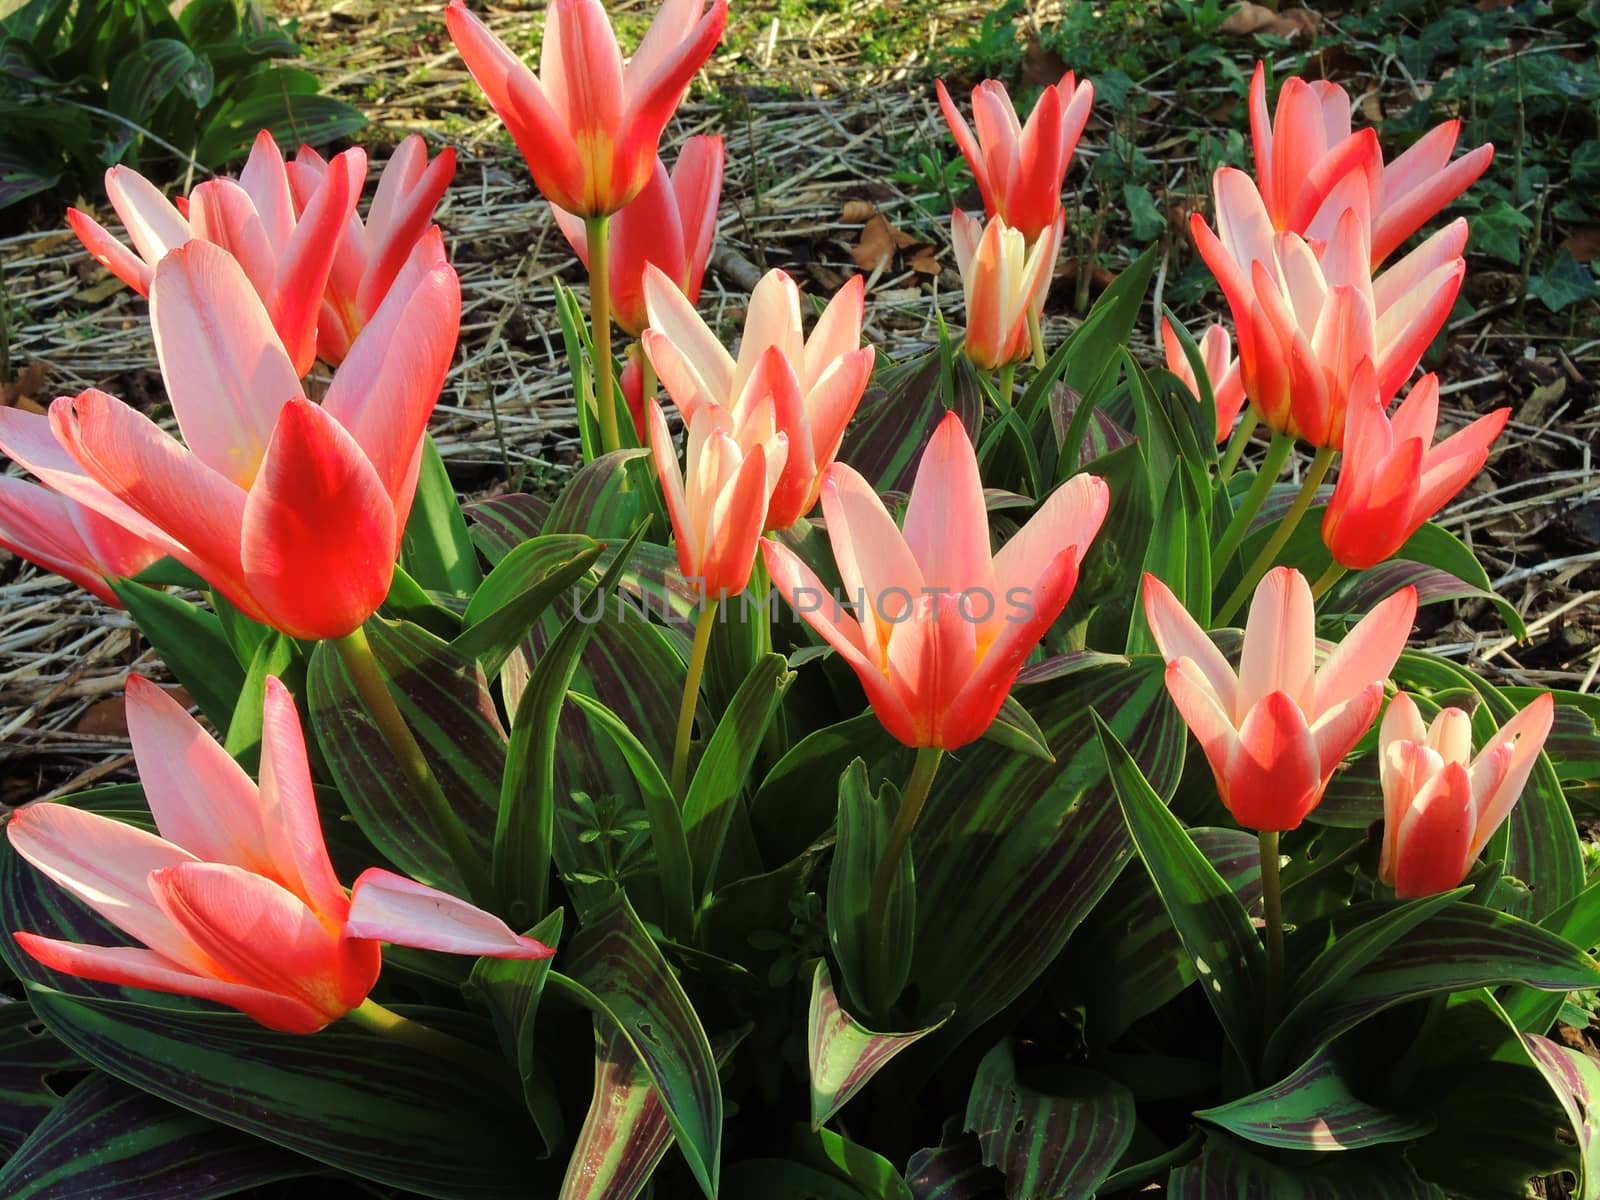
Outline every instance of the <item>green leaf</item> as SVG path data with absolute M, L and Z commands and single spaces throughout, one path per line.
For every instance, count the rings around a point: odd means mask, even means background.
M 853 1183 L 840 1179 L 833 1173 L 784 1159 L 749 1159 L 729 1166 L 719 1200 L 864 1200 L 865 1194 Z
M 316 1164 L 262 1140 L 195 1115 L 98 1072 L 76 1086 L 0 1171 L 0 1192 L 10 1200 L 169 1200 L 180 1195 L 185 1200 L 213 1200 L 280 1180 L 300 1177 L 318 1171 Z
M 356 133 L 367 124 L 361 113 L 345 102 L 328 96 L 273 89 L 224 103 L 208 123 L 195 149 L 196 159 L 211 168 L 230 161 L 250 145 L 259 129 L 267 128 L 281 145 L 302 143 L 319 146 Z
M 911 1155 L 907 1163 L 906 1179 L 915 1200 L 992 1200 L 1003 1193 L 1003 1176 L 983 1162 L 982 1149 L 976 1138 L 961 1131 L 959 1119 L 951 1118 L 945 1121 L 940 1145 L 921 1149 Z
M 689 1169 L 708 1197 L 717 1195 L 723 1111 L 721 1087 L 711 1046 L 690 1002 L 623 893 L 619 893 L 576 937 L 566 963 L 570 978 L 552 972 L 551 981 L 622 1033 L 628 1048 L 647 1071 Z
M 603 546 L 588 536 L 568 534 L 543 536 L 522 543 L 503 558 L 477 588 L 468 604 L 463 631 L 451 643 L 451 650 L 462 657 L 478 659 L 487 673 L 493 676 L 555 598 L 575 586 L 599 557 Z
M 52 1077 L 83 1069 L 82 1060 L 48 1032 L 26 1003 L 8 1002 L 0 1006 L 0 1153 L 13 1152 L 62 1100 L 62 1095 L 51 1087 Z
M 153 38 L 135 47 L 121 58 L 112 74 L 106 96 L 106 105 L 109 110 L 136 123 L 144 123 L 164 100 L 181 86 L 198 109 L 210 101 L 211 81 L 210 63 L 198 59 L 187 44 L 172 38 Z
M 948 412 L 956 412 L 970 435 L 975 435 L 982 425 L 983 398 L 974 368 L 964 355 L 952 356 L 947 376 L 939 348 L 895 365 L 881 358 L 842 443 L 838 458 L 862 474 L 879 491 L 909 491 L 924 445 Z
M 1242 1062 L 1254 1062 L 1261 1025 L 1265 964 L 1261 942 L 1239 900 L 1149 784 L 1128 751 L 1096 712 L 1094 718 L 1113 784 L 1134 841 L 1200 979 L 1201 988 Z
M 1600 280 L 1596 279 L 1591 265 L 1580 264 L 1569 249 L 1562 247 L 1540 273 L 1529 280 L 1528 293 L 1553 312 L 1559 312 L 1570 306 L 1600 297 Z
M 1534 1063 L 1545 1077 L 1566 1113 L 1578 1140 L 1580 1172 L 1576 1195 L 1579 1200 L 1596 1200 L 1600 1195 L 1600 1117 L 1596 1113 L 1596 1102 L 1600 1100 L 1600 1065 L 1586 1054 L 1535 1035 L 1523 1035 L 1522 1039 Z
M 1092 1200 L 1100 1183 L 1111 1173 L 1132 1139 L 1135 1122 L 1134 1099 L 1127 1089 L 1100 1074 L 1074 1066 L 1056 1066 L 1020 1073 L 1009 1041 L 1001 1041 L 985 1056 L 977 1071 L 967 1105 L 964 1127 L 978 1136 L 985 1163 L 1005 1173 L 1007 1200 Z
M 1540 922 L 1543 927 L 1575 946 L 1591 950 L 1600 944 L 1600 879 L 1597 879 L 1576 896 Z M 1500 1002 L 1517 1028 L 1522 1032 L 1543 1033 L 1548 1031 L 1559 1012 L 1564 997 L 1530 989 L 1511 989 Z
M 791 1139 L 791 1155 L 800 1163 L 854 1186 L 865 1200 L 913 1200 L 912 1194 L 898 1171 L 882 1156 L 829 1130 L 807 1130 L 797 1126 Z
M 1047 762 L 1054 762 L 1043 732 L 1033 718 L 1013 695 L 1007 695 L 994 721 L 983 736 L 987 739 L 1014 751 L 1032 756 Z
M 1355 1150 L 1381 1144 L 1415 1140 L 1431 1131 L 1434 1122 L 1369 1103 L 1353 1094 L 1344 1067 L 1332 1051 L 1325 1047 L 1280 1082 L 1223 1105 L 1196 1112 L 1195 1116 L 1256 1144 L 1282 1149 L 1306 1151 Z
M 1161 502 L 1155 510 L 1155 524 L 1144 556 L 1143 571 L 1164 581 L 1204 629 L 1210 624 L 1212 587 L 1208 520 L 1209 488 L 1203 493 L 1187 460 L 1176 459 Z M 1158 650 L 1141 607 L 1136 608 L 1127 643 L 1128 654 L 1152 653 Z
M 248 770 L 254 771 L 260 752 L 266 677 L 274 675 L 295 691 L 295 674 L 304 674 L 298 645 L 286 635 L 274 631 L 259 645 L 249 668 L 232 716 L 227 726 L 224 748 Z
M 1252 1154 L 1230 1138 L 1214 1135 L 1208 1137 L 1201 1157 L 1172 1171 L 1166 1195 L 1171 1200 L 1358 1200 L 1445 1200 L 1444 1192 L 1418 1178 L 1404 1158 L 1395 1153 L 1380 1151 L 1322 1156 L 1309 1168 L 1278 1164 Z
M 908 1032 L 890 1033 L 869 1031 L 841 1007 L 826 962 L 819 960 L 814 971 L 808 1023 L 808 1052 L 811 1098 L 811 1125 L 814 1131 L 829 1121 L 897 1054 L 942 1026 L 952 1010 L 932 1024 Z
M 886 851 L 900 798 L 896 787 L 886 780 L 874 796 L 864 761 L 857 758 L 838 781 L 838 835 L 829 876 L 826 916 L 829 939 L 847 994 L 868 1013 L 887 1013 L 905 988 L 912 964 L 916 922 L 914 861 L 909 851 L 901 855 L 887 901 L 886 932 L 881 945 L 876 941 L 870 919 L 870 898 L 877 869 Z
M 550 508 L 541 532 L 548 534 L 583 534 L 601 540 L 628 538 L 641 519 L 654 511 L 650 503 L 660 490 L 653 476 L 649 451 L 633 449 L 615 451 L 602 455 L 581 469 L 567 482 Z
M 1157 207 L 1147 188 L 1132 182 L 1123 185 L 1124 208 L 1131 222 L 1133 239 L 1139 243 L 1148 243 L 1160 237 L 1168 227 L 1167 219 Z
M 406 572 L 425 588 L 453 595 L 472 596 L 482 579 L 475 551 L 452 483 L 431 434 L 424 438 L 420 472 L 402 543 L 400 561 Z
M 1523 259 L 1523 236 L 1534 227 L 1532 219 L 1503 200 L 1478 211 L 1471 219 L 1471 243 L 1474 250 L 1520 268 Z
M 225 730 L 230 722 L 245 680 L 245 670 L 239 666 L 218 618 L 195 605 L 164 592 L 127 579 L 113 579 L 109 585 L 144 636 L 215 727 Z

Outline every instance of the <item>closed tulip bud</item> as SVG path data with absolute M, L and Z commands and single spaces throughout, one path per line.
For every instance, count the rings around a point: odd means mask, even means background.
M 1242 827 L 1258 831 L 1287 831 L 1296 829 L 1321 800 L 1334 771 L 1371 725 L 1382 702 L 1383 684 L 1408 638 L 1417 607 L 1416 588 L 1406 587 L 1383 600 L 1357 624 L 1317 670 L 1315 662 L 1315 615 L 1309 586 L 1300 572 L 1281 566 L 1266 574 L 1255 593 L 1246 626 L 1240 665 L 1237 673 L 1169 589 L 1153 575 L 1144 576 L 1144 613 L 1167 664 L 1166 683 L 1173 700 L 1207 756 L 1222 801 Z
M 1215 323 L 1206 330 L 1198 345 L 1216 411 L 1216 441 L 1220 443 L 1226 440 L 1245 401 L 1244 389 L 1238 361 L 1231 353 L 1231 340 L 1225 327 L 1220 323 Z M 1187 385 L 1199 397 L 1200 389 L 1191 364 L 1169 321 L 1164 317 L 1160 325 L 1167 368 Z
M 963 351 L 980 369 L 993 370 L 1025 360 L 1032 352 L 1028 318 L 1042 313 L 1064 232 L 1065 213 L 1058 213 L 1053 225 L 1030 246 L 1020 231 L 1009 228 L 1001 217 L 993 217 L 984 225 L 958 210 L 952 213 L 952 238 L 964 291 L 967 325 Z
M 1510 815 L 1538 759 L 1554 720 L 1554 702 L 1550 692 L 1539 696 L 1490 737 L 1474 756 L 1471 718 L 1460 709 L 1446 708 L 1427 726 L 1411 698 L 1402 692 L 1392 700 L 1379 731 L 1379 761 L 1385 811 L 1384 837 L 1379 868 L 1379 876 L 1403 900 L 1447 891 L 1461 884 L 1490 839 Z

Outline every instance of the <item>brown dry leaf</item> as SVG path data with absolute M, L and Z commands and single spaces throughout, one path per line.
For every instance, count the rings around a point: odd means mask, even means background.
M 910 269 L 920 274 L 931 276 L 938 276 L 942 269 L 937 257 L 932 248 L 924 247 L 913 256 L 908 264 Z
M 852 199 L 845 202 L 839 219 L 842 223 L 851 224 L 861 224 L 868 221 L 877 214 L 877 208 L 871 201 L 860 199 Z
M 875 215 L 864 225 L 858 244 L 851 249 L 852 258 L 862 270 L 869 272 L 886 268 L 892 261 L 896 250 L 906 248 L 913 244 L 915 239 L 892 225 L 880 215 Z
M 45 410 L 36 398 L 44 394 L 48 368 L 42 360 L 34 360 L 18 371 L 14 380 L 0 384 L 0 406 L 16 407 L 24 411 L 42 414 Z
M 1293 8 L 1278 12 L 1264 5 L 1244 0 L 1231 10 L 1218 28 L 1224 35 L 1241 36 L 1264 33 L 1291 39 L 1308 37 L 1314 33 L 1319 22 L 1317 15 L 1304 8 Z
M 1562 242 L 1562 248 L 1567 249 L 1577 261 L 1584 263 L 1591 262 L 1600 256 L 1600 225 L 1586 225 L 1578 228 Z
M 92 704 L 73 724 L 72 733 L 100 737 L 124 737 L 128 734 L 124 698 L 120 695 L 103 699 Z

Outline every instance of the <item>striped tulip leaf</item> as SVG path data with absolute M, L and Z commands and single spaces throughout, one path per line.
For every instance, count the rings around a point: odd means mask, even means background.
M 747 1159 L 730 1166 L 718 1200 L 878 1200 L 848 1179 L 842 1179 L 832 1172 L 786 1159 Z
M 12 1152 L 61 1101 L 61 1095 L 51 1087 L 51 1076 L 84 1069 L 82 1060 L 48 1031 L 25 1002 L 0 1003 L 0 1153 Z
M 1330 593 L 1326 602 L 1326 613 L 1358 616 L 1368 612 L 1386 597 L 1406 586 L 1416 587 L 1420 605 L 1460 600 L 1488 601 L 1497 609 L 1511 630 L 1525 636 L 1521 615 L 1510 603 L 1487 586 L 1475 584 L 1435 565 L 1401 557 L 1388 560 L 1348 578 Z
M 974 1136 L 962 1131 L 960 1119 L 952 1118 L 946 1121 L 940 1145 L 919 1150 L 910 1155 L 905 1178 L 914 1200 L 988 1200 L 1003 1193 L 1004 1176 L 984 1163 L 982 1147 Z
M 818 961 L 814 974 L 808 1024 L 808 1058 L 810 1066 L 811 1121 L 814 1131 L 830 1120 L 863 1088 L 880 1069 L 903 1050 L 939 1028 L 949 1016 L 949 1011 L 935 1023 L 920 1029 L 898 1033 L 881 1033 L 866 1029 L 841 1007 L 826 962 Z
M 890 364 L 882 358 L 847 431 L 837 459 L 853 467 L 880 491 L 908 491 L 928 439 L 949 410 L 957 413 L 970 435 L 981 426 L 984 398 L 974 369 L 964 355 L 951 355 L 937 348 L 903 363 Z
M 623 893 L 618 892 L 608 904 L 597 910 L 576 937 L 565 963 L 567 976 L 552 972 L 550 982 L 592 1010 L 601 1023 L 620 1032 L 632 1057 L 643 1067 L 691 1173 L 709 1198 L 717 1195 L 723 1115 L 722 1092 L 713 1050 L 699 1019 L 677 979 Z
M 1127 665 L 1108 665 L 1029 692 L 1023 697 L 1056 755 L 1054 765 L 981 741 L 950 757 L 942 767 L 911 840 L 917 885 L 917 934 L 911 979 L 922 999 L 921 1024 L 946 1003 L 955 1006 L 954 1016 L 930 1041 L 945 1052 L 1016 999 L 1048 966 L 1134 853 L 1088 716 L 1091 703 L 1131 747 L 1149 777 L 1167 792 L 1176 786 L 1184 752 L 1183 725 L 1166 699 L 1161 661 L 1151 656 Z
M 473 594 L 465 614 L 465 629 L 451 641 L 451 650 L 464 659 L 478 659 L 487 673 L 493 676 L 555 598 L 575 587 L 601 554 L 602 544 L 578 533 L 539 536 L 519 544 L 497 564 Z
M 476 850 L 488 859 L 497 815 L 500 782 L 507 742 L 481 670 L 438 638 L 414 624 L 373 619 L 364 628 L 396 703 Z M 369 714 L 335 645 L 322 641 L 314 651 L 308 674 L 309 720 L 326 763 L 355 820 L 371 841 L 399 869 L 429 883 L 460 889 L 462 883 L 441 837 L 434 829 L 387 742 Z
M 1600 1195 L 1600 1115 L 1595 1108 L 1600 1099 L 1600 1064 L 1583 1052 L 1559 1044 L 1541 1036 L 1524 1034 L 1522 1039 L 1532 1061 L 1545 1078 L 1568 1117 L 1578 1142 L 1578 1162 L 1580 1169 L 1577 1189 L 1574 1194 L 1577 1200 L 1596 1200 Z
M 0 1170 L 0 1192 L 10 1200 L 172 1200 L 213 1200 L 264 1184 L 323 1171 L 322 1167 L 280 1147 L 179 1108 L 98 1071 L 79 1083 Z
M 1220 1106 L 1196 1112 L 1198 1118 L 1256 1144 L 1281 1149 L 1309 1151 L 1349 1151 L 1387 1143 L 1412 1141 L 1432 1131 L 1433 1121 L 1374 1105 L 1358 1097 L 1351 1089 L 1343 1064 L 1330 1048 L 1325 1047 L 1296 1070 L 1273 1085 Z
M 1541 925 L 1577 947 L 1591 948 L 1600 946 L 1600 880 L 1596 880 L 1571 900 L 1543 920 Z M 1501 1001 L 1507 1013 L 1520 1031 L 1541 1034 L 1549 1030 L 1556 1019 L 1564 999 L 1562 995 L 1521 988 L 1508 989 Z
M 811 1130 L 800 1124 L 795 1127 L 791 1139 L 791 1158 L 799 1164 L 853 1185 L 865 1200 L 913 1200 L 911 1192 L 901 1174 L 885 1158 L 868 1148 L 827 1129 Z
M 458 596 L 472 596 L 482 578 L 475 551 L 458 498 L 434 439 L 425 434 L 417 483 L 402 542 L 400 561 L 406 573 L 425 589 Z
M 1133 1095 L 1120 1084 L 1095 1072 L 1071 1066 L 1053 1066 L 1030 1072 L 1019 1072 L 1010 1043 L 1002 1040 L 983 1058 L 969 1096 L 964 1127 L 978 1137 L 984 1162 L 1005 1174 L 1007 1200 L 1092 1200 L 1099 1185 L 1109 1176 L 1132 1140 L 1136 1119 Z
M 654 480 L 649 451 L 641 449 L 623 449 L 601 455 L 580 469 L 565 485 L 550 509 L 540 532 L 547 534 L 584 534 L 602 540 L 626 540 L 643 517 L 651 516 L 656 509 L 651 505 L 661 493 Z
M 498 564 L 516 546 L 542 532 L 550 510 L 550 502 L 544 498 L 524 493 L 511 493 L 468 504 L 465 510 L 469 523 L 469 532 L 475 546 L 492 565 Z
M 1097 712 L 1093 717 L 1110 770 L 1112 783 L 1135 844 L 1187 954 L 1202 982 L 1202 990 L 1242 1062 L 1255 1062 L 1265 974 L 1265 958 L 1259 938 L 1241 902 L 1151 786 L 1128 751 Z
M 829 940 L 846 995 L 867 1014 L 888 1012 L 905 987 L 912 963 L 916 913 L 915 867 L 911 854 L 901 854 L 886 900 L 881 941 L 871 924 L 870 901 L 878 868 L 886 852 L 893 820 L 902 800 L 893 783 L 885 781 L 875 794 L 871 789 L 865 762 L 858 758 L 845 770 L 838 783 L 837 841 L 829 874 L 826 913 Z M 813 989 L 813 1017 L 815 1021 L 817 992 Z M 813 1107 L 815 1111 L 816 1083 L 813 1079 Z
M 1308 1166 L 1281 1165 L 1260 1157 L 1230 1138 L 1212 1134 L 1199 1157 L 1171 1172 L 1166 1193 L 1168 1200 L 1394 1200 L 1445 1200 L 1444 1191 L 1420 1179 L 1404 1158 L 1391 1149 L 1322 1156 Z

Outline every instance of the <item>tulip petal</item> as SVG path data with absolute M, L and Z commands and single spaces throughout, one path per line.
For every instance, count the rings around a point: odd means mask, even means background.
M 303 731 L 292 695 L 276 676 L 265 679 L 258 806 L 266 856 L 273 865 L 272 875 L 309 904 L 324 919 L 338 920 L 344 918 L 350 903 L 331 865 L 321 827 Z
M 351 936 L 439 952 L 510 959 L 542 959 L 554 956 L 554 949 L 534 939 L 515 934 L 503 921 L 462 899 L 381 868 L 369 868 L 354 882 L 346 931 Z
M 152 267 L 133 253 L 90 216 L 70 206 L 67 211 L 67 220 L 70 227 L 93 258 L 142 296 L 148 294 L 153 272 Z
M 1417 591 L 1409 585 L 1387 597 L 1373 608 L 1326 658 L 1315 679 L 1315 713 L 1326 712 L 1356 695 L 1373 682 L 1386 679 L 1406 644 L 1417 609 Z
M 295 205 L 286 165 L 281 151 L 270 130 L 262 129 L 257 134 L 239 180 L 261 218 L 264 230 L 271 244 L 280 251 L 287 246 L 295 228 Z
M 1474 477 L 1486 463 L 1490 446 L 1505 428 L 1512 411 L 1508 408 L 1502 408 L 1483 416 L 1430 450 L 1424 459 L 1412 516 L 1415 528 L 1430 519 Z
M 803 354 L 804 364 L 800 371 L 803 390 L 810 393 L 824 376 L 839 360 L 861 348 L 861 331 L 864 314 L 864 276 L 856 275 L 851 277 L 830 299 L 805 345 Z
M 1472 832 L 1472 796 L 1466 772 L 1458 763 L 1450 763 L 1426 783 L 1411 801 L 1397 833 L 1393 867 L 1394 885 L 1398 899 L 1405 900 L 1451 890 L 1462 882 L 1476 856 L 1468 847 Z
M 1373 265 L 1379 264 L 1412 234 L 1474 183 L 1493 161 L 1493 145 L 1484 144 L 1441 169 L 1419 174 L 1421 179 L 1409 179 L 1408 151 L 1385 168 L 1383 182 L 1383 203 L 1375 218 L 1373 234 Z M 1431 137 L 1455 122 L 1446 122 L 1411 149 L 1418 150 Z M 1392 187 L 1391 172 L 1395 174 Z
M 1223 708 L 1216 691 L 1199 666 L 1191 658 L 1181 657 L 1168 662 L 1165 674 L 1166 687 L 1180 714 L 1200 745 L 1215 776 L 1219 790 L 1225 796 L 1228 767 L 1236 750 L 1239 736 L 1230 712 Z
M 1262 831 L 1289 831 L 1297 828 L 1321 798 L 1324 786 L 1319 757 L 1303 712 L 1293 698 L 1281 691 L 1273 691 L 1260 698 L 1244 717 L 1229 763 L 1223 799 L 1237 821 L 1246 828 Z
M 663 385 L 686 416 L 692 415 L 692 408 L 705 399 L 726 404 L 734 395 L 735 362 L 672 280 L 652 265 L 645 268 L 644 292 L 653 336 L 646 336 L 645 347 Z M 658 354 L 658 342 L 668 342 L 673 354 Z
M 995 604 L 995 579 L 986 506 L 975 452 L 959 416 L 952 412 L 943 418 L 923 450 L 904 519 L 903 537 L 920 569 L 926 588 L 958 594 L 970 589 L 986 594 L 991 604 Z
M 189 196 L 189 221 L 195 238 L 226 250 L 238 263 L 264 304 L 270 300 L 278 264 L 278 252 L 269 240 L 253 201 L 245 189 L 231 179 L 219 178 L 199 184 Z
M 822 490 L 822 502 L 829 537 L 847 600 L 857 608 L 867 650 L 876 663 L 884 664 L 893 624 L 924 590 L 924 580 L 916 558 L 871 485 L 850 467 L 836 462 L 826 473 Z
M 981 735 L 986 724 L 980 726 L 981 714 L 962 713 L 962 717 L 978 716 L 978 720 L 967 719 L 955 725 L 947 718 L 964 685 L 970 681 L 976 660 L 975 627 L 961 614 L 957 597 L 947 594 L 919 594 L 905 618 L 896 624 L 887 646 L 888 680 L 914 718 L 917 733 L 912 745 L 956 749 Z M 1001 687 L 985 696 L 997 711 L 1007 689 Z
M 107 195 L 122 221 L 137 252 L 152 269 L 165 255 L 188 242 L 191 237 L 188 222 L 157 188 L 136 171 L 124 166 L 114 166 L 107 171 L 105 181 Z
M 1380 725 L 1379 744 L 1380 783 L 1386 795 L 1390 789 L 1389 764 L 1389 749 L 1405 742 L 1422 743 L 1427 735 L 1427 728 L 1414 701 L 1405 692 L 1398 692 L 1390 702 Z
M 369 215 L 368 232 L 371 239 L 367 268 L 356 297 L 358 309 L 366 315 L 376 311 L 432 220 L 436 209 L 456 172 L 456 150 L 447 146 L 408 185 L 403 174 L 387 207 L 385 189 L 394 160 L 384 169 Z M 400 147 L 415 146 L 409 168 L 413 170 L 426 160 L 426 148 L 419 135 L 410 135 Z
M 1553 724 L 1554 702 L 1552 694 L 1547 692 L 1537 697 L 1501 728 L 1492 740 L 1491 745 L 1512 745 L 1512 750 L 1503 773 L 1499 775 L 1493 790 L 1487 795 L 1475 795 L 1476 825 L 1471 844 L 1470 856 L 1475 858 L 1507 818 L 1521 795 L 1536 764 Z
M 1169 666 L 1184 659 L 1192 662 L 1227 716 L 1231 728 L 1240 713 L 1239 681 L 1232 667 L 1205 631 L 1198 624 L 1163 581 L 1147 572 L 1142 579 L 1143 608 L 1153 636 Z
M 281 249 L 274 289 L 268 309 L 297 376 L 309 372 L 316 358 L 316 327 L 321 304 L 340 241 L 351 220 L 366 173 L 365 154 L 357 147 L 333 157 L 325 176 L 297 222 L 288 244 Z
M 998 211 L 998 201 L 994 186 L 991 182 L 987 163 L 983 153 L 971 129 L 954 104 L 942 80 L 936 80 L 936 89 L 940 106 L 954 138 L 979 188 L 986 214 L 992 218 Z
M 729 391 L 730 399 L 741 394 L 769 348 L 777 347 L 787 362 L 797 366 L 803 363 L 805 349 L 802 327 L 799 290 L 790 275 L 774 268 L 763 275 L 751 295 L 738 356 Z
M 1322 779 L 1328 779 L 1369 729 L 1382 704 L 1384 688 L 1381 682 L 1374 681 L 1351 698 L 1319 714 L 1311 726 L 1311 733 L 1318 754 Z
M 43 487 L 12 476 L 0 476 L 0 545 L 21 557 L 90 591 L 108 604 L 118 604 L 106 581 L 105 572 L 78 531 L 67 508 L 72 502 Z M 161 553 L 152 547 L 155 557 Z
M 1239 706 L 1249 708 L 1271 693 L 1283 693 L 1295 702 L 1308 721 L 1313 711 L 1315 656 L 1315 607 L 1305 577 L 1291 568 L 1281 567 L 1270 570 L 1257 586 L 1247 620 L 1239 673 Z

